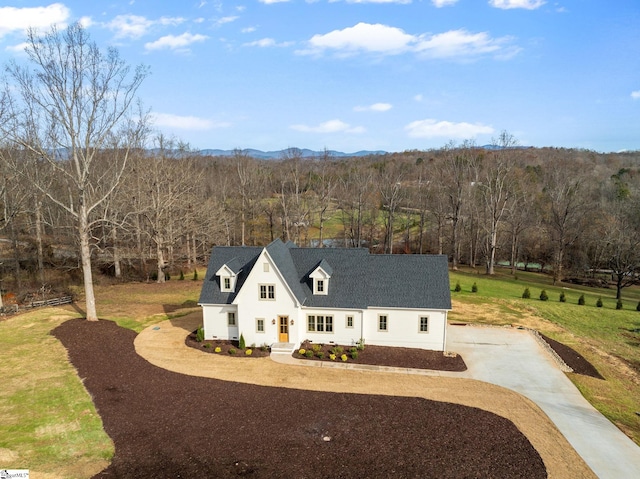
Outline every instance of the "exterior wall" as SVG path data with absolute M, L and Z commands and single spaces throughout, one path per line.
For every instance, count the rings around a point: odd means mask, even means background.
M 364 312 L 364 322 L 363 335 L 366 344 L 385 346 L 409 347 L 440 351 L 444 351 L 446 343 L 446 311 L 432 310 L 373 309 L 369 309 Z M 387 315 L 387 331 L 378 331 L 379 315 Z M 428 332 L 420 332 L 420 316 L 429 316 Z
M 258 346 L 266 343 L 270 345 L 279 341 L 278 330 L 278 316 L 289 316 L 289 323 L 294 320 L 294 326 L 289 325 L 289 342 L 299 342 L 296 325 L 299 325 L 297 302 L 267 254 L 263 251 L 243 285 L 234 302 L 238 309 L 237 317 L 239 329 L 238 333 L 243 335 L 247 346 L 254 343 Z M 259 285 L 275 285 L 275 300 L 267 299 L 261 300 L 259 296 Z M 256 318 L 264 318 L 265 333 L 256 331 Z M 269 264 L 268 271 L 264 271 L 264 263 Z
M 232 340 L 238 338 L 238 320 L 237 307 L 234 305 L 202 305 L 203 315 L 203 325 L 205 333 L 205 339 L 217 339 Z M 228 326 L 228 312 L 236 312 L 236 327 L 232 327 Z
M 342 345 L 354 345 L 359 341 L 362 336 L 362 324 L 363 312 L 360 310 L 342 310 L 320 309 L 311 309 L 303 308 L 300 313 L 300 323 L 299 332 L 300 342 L 307 340 L 318 343 L 328 343 L 332 342 Z M 307 319 L 308 315 L 321 315 L 325 316 L 329 315 L 333 317 L 333 332 L 310 332 L 307 328 Z M 347 327 L 347 316 L 353 316 L 353 327 Z

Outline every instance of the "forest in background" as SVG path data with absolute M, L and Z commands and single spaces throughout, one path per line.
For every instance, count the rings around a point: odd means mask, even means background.
M 600 153 L 586 150 L 518 147 L 516 139 L 504 131 L 492 149 L 478 148 L 472 142 L 450 143 L 439 149 L 336 159 L 327 152 L 314 158 L 304 158 L 299 150 L 291 147 L 277 160 L 256 159 L 240 148 L 230 156 L 204 156 L 160 135 L 154 139 L 154 148 L 133 150 L 116 188 L 107 201 L 92 211 L 90 222 L 93 269 L 101 275 L 119 279 L 163 281 L 191 275 L 196 267 L 205 265 L 213 245 L 265 245 L 277 238 L 304 246 L 366 247 L 375 253 L 447 254 L 453 270 L 463 263 L 491 275 L 498 264 L 550 271 L 556 281 L 567 279 L 602 285 L 603 277 L 621 289 L 637 281 L 640 264 L 640 152 Z M 33 160 L 23 151 L 4 152 L 23 168 L 23 175 L 4 167 L 0 189 L 0 280 L 3 293 L 19 297 L 82 281 L 74 216 L 34 188 L 27 176 L 37 175 L 63 197 L 65 184 L 56 185 L 56 176 L 47 162 Z M 113 151 L 100 151 L 98 161 L 108 165 Z M 72 168 L 71 161 L 60 158 L 60 167 Z

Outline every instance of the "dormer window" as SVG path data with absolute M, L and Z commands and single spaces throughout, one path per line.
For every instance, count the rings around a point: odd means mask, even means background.
M 219 277 L 220 283 L 220 288 L 221 292 L 234 292 L 236 283 L 237 276 L 241 269 L 238 264 L 238 262 L 234 257 L 234 259 L 223 265 L 219 269 L 215 274 Z
M 313 283 L 313 295 L 329 295 L 329 281 L 332 273 L 332 269 L 326 261 L 322 260 L 318 265 L 309 275 L 309 277 Z

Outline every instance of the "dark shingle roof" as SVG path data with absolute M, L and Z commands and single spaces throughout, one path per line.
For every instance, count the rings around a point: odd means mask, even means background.
M 364 248 L 298 248 L 290 242 L 286 244 L 277 239 L 265 248 L 300 303 L 312 307 L 349 308 L 385 307 L 427 309 L 451 309 L 451 304 L 447 257 L 442 255 L 372 255 Z M 226 262 L 235 258 L 243 264 L 236 288 L 238 292 L 263 248 L 235 247 L 214 247 L 200 299 L 201 303 L 223 304 L 232 302 L 236 294 L 220 292 L 219 278 L 215 277 L 215 272 Z M 327 295 L 314 295 L 312 282 L 309 276 L 319 265 L 330 274 Z

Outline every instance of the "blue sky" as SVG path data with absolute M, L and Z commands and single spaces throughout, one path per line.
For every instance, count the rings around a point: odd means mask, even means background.
M 151 72 L 138 94 L 153 113 L 155 129 L 190 143 L 193 148 L 253 148 L 272 151 L 290 147 L 344 151 L 430 149 L 469 139 L 483 146 L 506 129 L 523 145 L 583 148 L 606 152 L 640 148 L 640 3 L 636 0 L 282 0 L 187 1 L 137 0 L 45 2 L 39 1 L 0 1 L 0 62 L 26 60 L 21 48 L 28 25 L 44 30 L 53 23 L 64 25 L 80 20 L 100 47 L 115 46 L 127 63 L 149 65 Z

